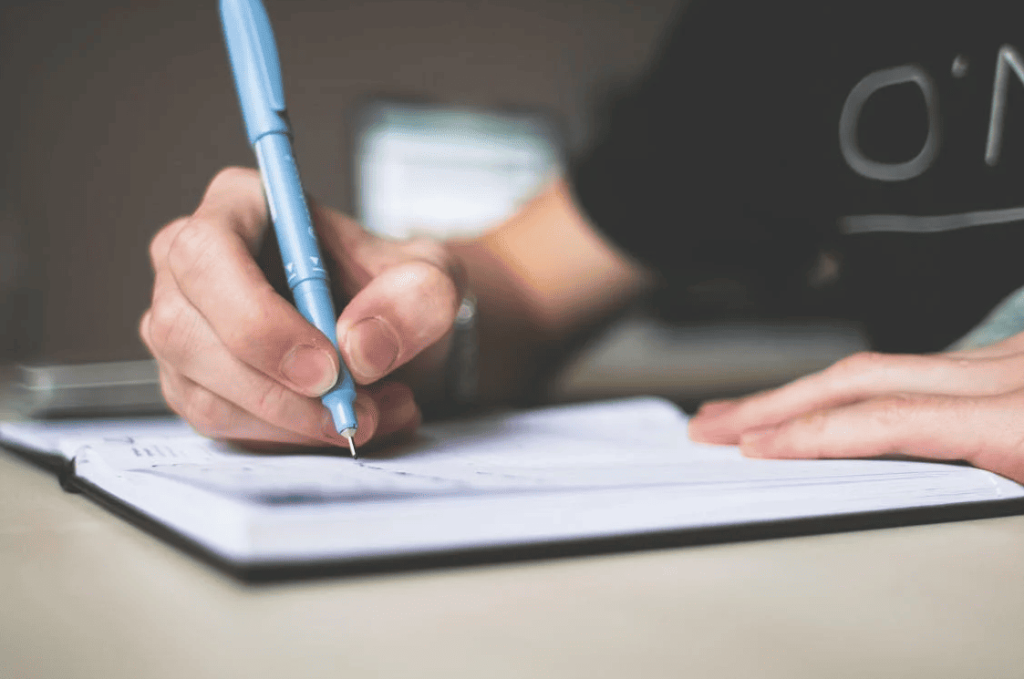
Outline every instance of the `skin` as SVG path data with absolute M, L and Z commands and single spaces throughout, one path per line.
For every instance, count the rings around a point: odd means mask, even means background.
M 1024 333 L 991 346 L 979 349 L 930 355 L 891 355 L 866 352 L 847 357 L 823 371 L 799 379 L 780 388 L 735 400 L 706 403 L 689 424 L 691 438 L 702 442 L 739 445 L 746 456 L 765 458 L 835 458 L 898 455 L 946 461 L 965 461 L 1024 483 L 1024 422 L 1019 414 L 1024 412 Z
M 355 445 L 386 441 L 413 431 L 421 421 L 420 404 L 435 398 L 455 313 L 468 285 L 477 294 L 481 343 L 481 393 L 484 401 L 513 401 L 528 389 L 537 367 L 562 345 L 636 295 L 647 285 L 647 274 L 605 245 L 576 211 L 563 184 L 557 181 L 504 225 L 479 238 L 444 244 L 430 240 L 391 241 L 368 234 L 355 221 L 311 201 L 310 209 L 324 255 L 331 261 L 335 300 L 346 302 L 336 325 L 341 353 L 359 388 L 355 406 L 359 425 Z M 317 398 L 335 383 L 339 363 L 327 338 L 304 320 L 288 300 L 279 295 L 255 260 L 269 224 L 257 171 L 230 167 L 214 177 L 195 212 L 163 227 L 152 240 L 150 254 L 155 275 L 152 302 L 140 321 L 140 335 L 159 365 L 163 394 L 170 407 L 201 433 L 259 449 L 278 450 L 305 446 L 348 445 L 334 430 L 329 414 Z
M 354 220 L 313 203 L 310 208 L 325 256 L 331 260 L 335 299 L 343 306 L 337 325 L 341 354 L 358 385 L 356 444 L 383 443 L 414 431 L 421 421 L 421 407 L 435 399 L 455 313 L 466 289 L 477 294 L 480 343 L 480 396 L 485 403 L 513 403 L 527 395 L 531 386 L 577 339 L 650 287 L 653 276 L 600 238 L 573 203 L 565 183 L 557 180 L 510 220 L 477 238 L 443 243 L 429 240 L 391 241 L 368 234 Z M 337 359 L 326 338 L 302 318 L 288 300 L 277 293 L 255 259 L 269 224 L 257 172 L 231 167 L 215 176 L 196 211 L 163 227 L 152 240 L 151 257 L 155 274 L 152 303 L 141 319 L 140 334 L 159 364 L 163 391 L 169 405 L 203 434 L 266 450 L 347 444 L 333 429 L 328 411 L 316 399 L 337 379 Z M 741 399 L 706 403 L 689 424 L 692 439 L 739 446 L 748 457 L 802 458 L 898 455 L 966 462 L 1024 481 L 1024 338 L 1024 333 L 984 349 L 923 356 L 860 353 L 780 388 Z

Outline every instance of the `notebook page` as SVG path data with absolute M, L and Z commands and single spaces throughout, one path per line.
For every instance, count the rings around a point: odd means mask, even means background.
M 235 553 L 278 558 L 373 554 L 594 536 L 1016 497 L 1024 496 L 1024 488 L 989 472 L 956 465 L 874 460 L 806 461 L 749 460 L 735 448 L 694 444 L 686 437 L 686 418 L 671 405 L 653 398 L 558 408 L 426 427 L 417 440 L 378 456 L 355 461 L 343 455 L 264 456 L 241 453 L 200 437 L 109 440 L 78 451 L 80 473 L 194 537 L 222 547 L 230 544 Z
M 64 449 L 74 448 L 73 442 L 107 438 L 184 436 L 192 434 L 193 430 L 182 420 L 171 417 L 150 418 L 100 418 L 57 420 L 32 420 L 0 422 L 0 443 L 5 443 L 45 455 L 65 455 Z
M 425 427 L 416 440 L 380 455 L 353 460 L 345 454 L 275 456 L 243 453 L 199 436 L 121 439 L 111 436 L 100 449 L 105 463 L 119 470 L 155 475 L 247 501 L 270 504 L 370 500 L 410 496 L 553 491 L 660 486 L 723 486 L 735 489 L 830 484 L 837 495 L 856 483 L 892 482 L 923 496 L 936 491 L 930 480 L 961 478 L 984 496 L 991 492 L 1020 492 L 1020 485 L 999 483 L 999 476 L 976 469 L 954 465 L 901 461 L 857 460 L 756 460 L 744 458 L 735 447 L 698 444 L 688 440 L 685 417 L 670 404 L 654 398 L 564 407 Z

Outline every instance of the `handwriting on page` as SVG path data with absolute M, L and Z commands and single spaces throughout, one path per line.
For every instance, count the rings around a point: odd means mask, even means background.
M 964 492 L 991 487 L 989 476 L 976 470 L 909 462 L 845 461 L 775 461 L 743 459 L 735 448 L 698 445 L 688 441 L 685 418 L 669 404 L 652 401 L 625 404 L 585 406 L 426 427 L 417 440 L 381 456 L 354 461 L 346 457 L 325 455 L 267 456 L 241 453 L 201 437 L 134 439 L 130 442 L 108 441 L 101 450 L 104 463 L 126 473 L 152 475 L 230 497 L 263 504 L 311 504 L 337 502 L 395 501 L 418 497 L 678 487 L 680 494 L 789 488 L 795 494 L 827 483 L 837 495 L 864 482 L 878 485 L 880 491 L 896 494 L 921 491 L 928 477 L 962 476 Z M 617 421 L 630 422 L 630 427 L 615 427 Z

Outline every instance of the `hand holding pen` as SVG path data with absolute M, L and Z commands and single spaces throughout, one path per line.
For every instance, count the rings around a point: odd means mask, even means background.
M 348 445 L 319 398 L 337 382 L 340 358 L 327 337 L 302 317 L 294 305 L 275 291 L 254 258 L 270 224 L 259 176 L 255 170 L 233 168 L 220 172 L 211 183 L 194 214 L 171 222 L 155 235 L 150 249 L 155 278 L 152 304 L 141 319 L 140 334 L 159 364 L 163 391 L 170 406 L 203 434 L 268 449 L 299 446 Z M 340 353 L 356 384 L 357 445 L 416 429 L 421 415 L 409 385 L 384 378 L 414 358 L 426 374 L 439 373 L 461 294 L 454 260 L 441 245 L 428 241 L 390 242 L 364 232 L 358 224 L 336 212 L 310 204 L 311 214 L 339 302 L 349 299 L 336 323 Z
M 221 0 L 220 5 L 223 30 L 248 137 L 257 159 L 267 204 L 277 237 L 288 286 L 296 306 L 304 318 L 324 334 L 336 349 L 338 344 L 334 325 L 336 317 L 327 277 L 326 263 L 320 250 L 292 149 L 292 133 L 287 114 L 276 46 L 268 17 L 260 0 Z M 356 457 L 354 439 L 358 426 L 354 408 L 355 384 L 343 361 L 338 363 L 338 380 L 320 397 L 333 418 L 337 432 L 347 439 L 352 458 Z
M 603 241 L 576 208 L 566 183 L 555 181 L 507 221 L 477 238 L 443 243 L 426 239 L 397 242 L 374 237 L 340 214 L 305 203 L 290 147 L 291 138 L 272 37 L 261 6 L 240 0 L 222 0 L 239 31 L 227 31 L 228 45 L 242 46 L 233 65 L 249 137 L 266 176 L 250 170 L 227 169 L 216 176 L 195 213 L 168 224 L 152 240 L 151 257 L 155 273 L 152 304 L 141 320 L 140 335 L 159 363 L 164 394 L 169 405 L 204 434 L 261 448 L 303 445 L 347 445 L 353 411 L 356 419 L 355 446 L 415 429 L 422 416 L 413 395 L 456 407 L 528 398 L 570 341 L 645 287 L 647 276 Z M 330 278 L 334 301 L 344 307 L 336 323 L 337 349 L 333 346 L 327 304 L 306 303 L 305 315 L 276 291 L 254 259 L 272 219 L 276 226 L 292 293 L 302 308 L 301 284 Z M 355 399 L 343 383 L 339 409 L 330 400 L 346 365 L 356 386 Z M 476 300 L 465 288 L 474 281 L 480 300 L 480 343 L 476 342 Z M 290 241 L 309 237 L 311 228 L 320 245 Z M 383 380 L 401 368 L 401 382 Z M 276 175 L 281 170 L 295 176 L 283 183 Z M 328 408 L 315 400 L 327 394 Z M 477 362 L 475 347 L 487 351 Z M 275 137 L 272 149 L 261 140 Z M 291 203 L 282 208 L 281 194 Z
M 142 319 L 139 333 L 160 364 L 162 388 L 169 405 L 204 434 L 253 444 L 344 445 L 349 447 L 417 427 L 421 416 L 409 386 L 381 379 L 434 345 L 421 362 L 441 362 L 462 292 L 456 282 L 454 260 L 441 245 L 429 242 L 392 243 L 365 233 L 356 223 L 335 212 L 306 205 L 292 151 L 276 50 L 266 14 L 258 0 L 223 0 L 221 14 L 248 134 L 263 172 L 227 169 L 214 178 L 194 215 L 169 223 L 153 240 L 150 254 L 156 275 L 152 305 Z M 271 221 L 275 226 L 295 307 L 276 293 L 253 259 Z M 333 287 L 340 301 L 351 298 L 340 317 L 335 319 L 326 275 L 333 263 Z

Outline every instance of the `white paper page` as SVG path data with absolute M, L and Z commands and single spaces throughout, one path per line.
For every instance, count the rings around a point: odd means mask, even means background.
M 903 461 L 849 460 L 778 461 L 745 459 L 735 447 L 698 444 L 688 440 L 685 417 L 672 405 L 654 398 L 571 406 L 425 427 L 415 441 L 375 456 L 352 460 L 342 450 L 336 455 L 296 455 L 274 456 L 242 453 L 198 436 L 175 438 L 140 437 L 122 441 L 110 436 L 107 447 L 100 447 L 105 463 L 116 469 L 160 476 L 245 500 L 270 504 L 359 500 L 409 496 L 552 491 L 651 486 L 791 486 L 825 483 L 837 485 L 836 493 L 856 483 L 912 480 L 923 495 L 931 491 L 927 479 L 962 477 L 978 485 L 981 495 L 994 488 L 1014 492 L 1021 487 L 997 482 L 1001 477 L 976 469 L 953 465 Z
M 73 448 L 68 442 L 85 441 L 109 438 L 117 439 L 151 437 L 182 436 L 194 434 L 193 429 L 182 420 L 172 417 L 151 418 L 99 418 L 60 420 L 33 420 L 0 422 L 0 443 L 10 444 L 45 455 L 64 455 L 64 448 Z
M 1024 496 L 1024 488 L 989 472 L 955 465 L 873 460 L 815 461 L 773 461 L 744 459 L 735 448 L 694 444 L 686 437 L 686 418 L 670 404 L 653 398 L 569 407 L 425 427 L 419 439 L 380 456 L 354 461 L 345 456 L 270 456 L 243 454 L 200 437 L 135 439 L 131 444 L 109 441 L 78 450 L 79 474 L 206 545 L 239 559 L 337 557 L 577 538 L 1014 497 Z

